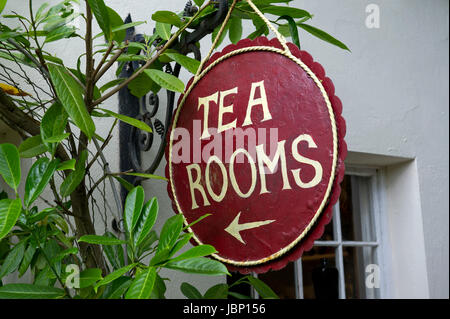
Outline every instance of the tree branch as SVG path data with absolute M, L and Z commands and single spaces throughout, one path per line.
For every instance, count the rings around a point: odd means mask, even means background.
M 117 59 L 121 56 L 125 49 L 125 47 L 120 49 L 119 49 L 111 59 L 101 68 L 95 76 L 94 82 L 97 82 L 104 74 L 114 63 Z
M 118 92 L 136 78 L 146 69 L 159 58 L 159 56 L 167 50 L 180 35 L 195 19 L 199 16 L 201 12 L 211 4 L 211 1 L 209 1 L 182 27 L 169 39 L 161 49 L 157 51 L 153 57 L 149 60 L 139 69 L 123 82 L 110 91 L 100 98 L 92 102 L 92 108 L 101 103 Z
M 93 63 L 94 65 L 93 59 L 93 55 L 92 24 L 92 20 L 93 18 L 91 8 L 86 0 L 86 32 L 85 36 L 86 58 L 86 70 L 85 74 L 86 78 L 85 101 L 85 103 L 89 113 L 91 112 L 91 105 L 93 93 L 94 81 L 93 74 L 94 70 Z
M 40 122 L 34 119 L 18 108 L 14 103 L 11 98 L 4 93 L 3 90 L 0 90 L 0 118 L 6 118 L 6 124 L 10 126 L 11 124 L 15 126 L 10 128 L 16 130 L 16 126 L 30 135 L 33 136 L 40 134 Z M 66 161 L 70 159 L 67 153 L 60 143 L 56 151 L 56 156 L 62 161 Z
M 112 41 L 109 46 L 107 50 L 103 56 L 102 59 L 95 70 L 93 74 L 93 78 L 96 79 L 97 77 L 97 75 L 100 70 L 111 52 L 113 50 L 114 46 L 114 42 Z

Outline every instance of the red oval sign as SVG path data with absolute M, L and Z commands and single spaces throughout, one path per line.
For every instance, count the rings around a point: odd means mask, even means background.
M 184 214 L 186 225 L 207 214 L 212 214 L 189 229 L 194 235 L 196 243 L 213 245 L 218 252 L 214 257 L 228 264 L 231 270 L 263 272 L 282 267 L 289 261 L 300 257 L 305 248 L 310 249 L 314 240 L 321 236 L 324 226 L 331 218 L 331 208 L 338 198 L 340 191 L 339 185 L 344 173 L 343 161 L 346 154 L 345 136 L 345 123 L 341 116 L 341 103 L 334 93 L 334 86 L 319 64 L 313 61 L 310 55 L 289 43 L 290 53 L 284 52 L 278 41 L 262 37 L 253 41 L 243 40 L 236 45 L 231 45 L 213 56 L 197 79 L 191 79 L 185 95 L 179 101 L 168 140 L 166 174 L 169 179 L 168 189 L 175 211 Z

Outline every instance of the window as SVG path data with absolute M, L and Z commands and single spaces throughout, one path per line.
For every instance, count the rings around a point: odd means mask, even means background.
M 378 170 L 372 169 L 355 169 L 347 168 L 346 175 L 341 185 L 342 190 L 339 201 L 333 208 L 333 219 L 326 227 L 322 238 L 316 241 L 314 247 L 309 251 L 304 253 L 301 259 L 290 263 L 280 271 L 273 271 L 257 276 L 264 281 L 282 298 L 292 299 L 339 298 L 382 298 L 385 294 L 386 286 L 385 277 L 381 272 L 383 261 L 383 242 L 382 219 L 381 201 Z

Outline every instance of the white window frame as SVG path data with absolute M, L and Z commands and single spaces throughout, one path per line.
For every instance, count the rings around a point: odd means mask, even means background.
M 378 168 L 374 168 L 347 166 L 345 175 L 351 175 L 352 181 L 352 203 L 353 207 L 358 207 L 357 211 L 371 212 L 373 218 L 370 224 L 363 222 L 363 225 L 373 225 L 372 230 L 375 236 L 374 240 L 362 241 L 353 241 L 343 240 L 340 216 L 339 201 L 333 208 L 333 216 L 332 223 L 334 240 L 328 241 L 318 240 L 313 245 L 317 247 L 321 246 L 332 247 L 335 249 L 335 264 L 339 274 L 339 299 L 346 299 L 345 282 L 345 275 L 343 251 L 343 247 L 372 247 L 374 254 L 371 258 L 375 264 L 379 266 L 379 270 L 380 288 L 373 288 L 367 291 L 371 292 L 369 298 L 390 298 L 390 273 L 387 261 L 389 250 L 388 243 L 387 216 L 385 206 L 385 201 L 383 172 Z M 302 258 L 294 262 L 295 287 L 296 299 L 304 299 L 303 286 Z M 359 183 L 357 178 L 358 176 L 370 178 L 368 183 Z M 368 200 L 358 195 L 361 190 L 367 192 Z M 252 297 L 258 297 L 257 293 L 252 288 Z M 361 218 L 370 218 L 367 214 Z

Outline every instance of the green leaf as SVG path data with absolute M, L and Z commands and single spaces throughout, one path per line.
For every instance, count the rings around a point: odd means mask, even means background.
M 170 11 L 156 11 L 152 16 L 152 20 L 153 20 L 157 22 L 164 23 L 177 26 L 177 27 L 181 27 L 183 24 L 180 17 L 175 13 Z
M 262 12 L 265 13 L 281 16 L 287 15 L 293 18 L 298 18 L 311 17 L 310 13 L 304 10 L 291 7 L 283 6 L 269 6 L 261 9 Z
M 181 80 L 174 76 L 165 72 L 159 70 L 153 69 L 147 69 L 143 71 L 154 81 L 159 85 L 167 90 L 182 93 L 184 92 L 184 84 Z
M 214 286 L 213 286 L 207 290 L 204 296 L 204 299 L 227 299 L 228 295 L 228 285 L 226 284 L 218 284 Z
M 17 189 L 19 185 L 21 177 L 21 173 L 19 153 L 16 147 L 13 144 L 5 143 L 0 145 L 0 174 L 8 185 L 12 188 L 17 192 Z
M 196 246 L 181 254 L 175 258 L 174 258 L 169 262 L 175 262 L 187 259 L 199 257 L 203 257 L 217 252 L 216 250 L 213 246 L 209 245 L 198 245 L 200 246 Z
M 170 251 L 169 257 L 172 256 L 187 244 L 193 236 L 193 234 L 191 233 L 187 233 L 181 236 L 180 237 L 180 238 Z
M 43 58 L 47 61 L 62 65 L 63 65 L 63 60 L 57 57 L 56 57 L 49 55 L 43 54 Z
M 69 174 L 65 179 L 62 184 L 61 183 L 60 190 L 61 196 L 65 197 L 70 195 L 82 181 L 85 175 L 85 171 L 83 167 L 82 169 L 77 169 Z
M 19 266 L 21 262 L 24 255 L 26 240 L 19 242 L 9 253 L 6 257 L 0 269 L 0 280 L 5 276 L 15 271 Z
M 119 62 L 139 61 L 145 60 L 143 58 L 143 56 L 132 54 L 128 54 L 124 53 L 116 60 Z
M 159 265 L 164 263 L 169 259 L 170 255 L 170 250 L 169 248 L 165 248 L 165 249 L 158 250 L 154 256 L 150 261 L 149 266 L 154 266 Z
M 123 247 L 119 245 L 107 245 L 103 247 L 104 252 L 114 269 L 118 269 L 124 266 L 124 256 Z M 104 236 L 106 236 L 112 238 L 117 239 L 115 235 L 109 232 L 106 232 Z
M 7 0 L 0 0 L 0 13 L 2 12 L 7 2 Z
M 129 193 L 135 186 L 124 179 L 118 176 L 113 175 L 114 179 L 115 178 Z
M 85 106 L 83 98 L 83 94 L 82 90 L 76 81 L 71 77 L 63 66 L 52 64 L 48 64 L 48 67 L 51 79 L 53 83 L 58 97 L 67 113 L 72 120 L 87 137 L 91 139 L 95 132 L 95 125 Z
M 87 0 L 88 3 L 95 17 L 97 22 L 104 34 L 108 41 L 110 40 L 111 36 L 111 27 L 109 15 L 107 7 L 105 4 L 103 0 Z
M 254 32 L 259 32 L 259 35 L 263 34 L 268 35 L 269 31 L 267 24 L 257 15 L 256 14 L 251 16 L 252 22 L 255 27 L 256 31 Z
M 188 283 L 184 282 L 183 282 L 180 287 L 180 289 L 184 296 L 185 296 L 189 299 L 202 299 L 203 297 L 196 287 L 195 287 Z
M 229 38 L 232 43 L 235 44 L 241 39 L 242 35 L 242 20 L 237 18 L 233 18 L 228 22 L 230 23 L 229 30 Z
M 45 157 L 40 158 L 34 163 L 29 172 L 26 180 L 25 189 L 24 203 L 27 208 L 33 203 L 44 190 L 47 185 L 52 177 L 59 163 L 58 159 L 51 161 Z
M 140 217 L 144 202 L 145 197 L 144 190 L 142 186 L 138 186 L 131 190 L 128 194 L 125 201 L 125 208 L 124 212 L 125 216 L 124 220 L 125 224 L 125 228 L 129 235 L 132 236 L 134 227 L 135 227 Z
M 297 25 L 306 31 L 322 40 L 346 50 L 350 51 L 350 49 L 343 43 L 327 33 L 326 32 L 319 29 L 310 25 L 302 23 L 298 24 Z
M 105 290 L 105 295 L 102 297 L 109 299 L 121 299 L 122 295 L 124 294 L 131 284 L 132 282 L 132 278 L 128 277 L 120 277 L 111 283 L 110 286 L 109 292 L 107 295 Z
M 284 15 L 279 18 L 276 21 L 283 19 L 287 21 L 288 23 L 290 35 L 294 44 L 299 48 L 300 48 L 300 44 L 297 26 L 295 20 L 291 17 L 287 15 Z
M 75 170 L 76 159 L 72 159 L 67 161 L 66 161 L 59 164 L 57 168 L 58 171 L 69 170 Z
M 258 6 L 265 5 L 269 5 L 273 3 L 288 3 L 294 1 L 292 0 L 253 0 L 253 3 Z
M 4 199 L 0 200 L 0 240 L 8 234 L 15 224 L 22 210 L 22 204 L 20 198 L 16 198 L 15 200 L 8 199 Z
M 279 298 L 276 294 L 269 286 L 259 279 L 252 276 L 247 276 L 247 278 L 249 282 L 256 290 L 261 297 L 267 299 L 267 298 L 274 299 L 279 299 Z
M 158 240 L 158 237 L 155 230 L 151 230 L 150 232 L 138 246 L 137 248 L 137 252 L 136 256 L 138 257 L 142 256 L 143 253 L 148 251 L 150 250 L 152 245 Z
M 208 213 L 204 215 L 198 218 L 198 219 L 184 227 L 183 230 L 185 230 L 191 227 L 199 222 L 205 218 L 211 216 L 212 214 L 210 213 Z
M 55 259 L 54 267 L 58 274 L 60 274 L 62 270 L 61 267 L 61 262 L 59 261 L 55 261 L 58 259 L 56 258 L 62 250 L 61 246 L 60 246 L 56 240 L 48 240 L 45 244 L 43 253 L 44 252 L 47 257 L 51 260 Z M 57 215 L 53 215 L 56 216 L 62 220 L 64 220 L 63 218 Z M 52 275 L 54 275 L 53 271 L 51 271 Z
M 81 289 L 86 288 L 93 285 L 93 284 L 102 279 L 102 270 L 97 268 L 90 268 L 85 270 L 80 273 L 80 287 Z
M 190 72 L 195 75 L 197 71 L 200 64 L 200 61 L 193 59 L 181 54 L 175 53 L 166 53 L 163 55 L 167 56 L 185 68 Z
M 133 238 L 136 246 L 142 243 L 149 233 L 154 225 L 156 221 L 158 213 L 158 200 L 154 197 L 144 205 L 141 215 L 138 221 L 134 230 Z
M 205 0 L 194 0 L 194 3 L 199 7 L 201 7 L 203 4 Z
M 126 299 L 149 299 L 153 289 L 155 283 L 156 275 L 156 268 L 151 267 L 143 271 L 134 279 L 125 296 Z
M 78 239 L 78 242 L 85 242 L 90 244 L 107 245 L 117 245 L 124 244 L 127 242 L 125 241 L 114 238 L 108 237 L 109 236 L 91 235 L 84 235 Z
M 230 291 L 229 290 L 228 295 L 233 297 L 237 299 L 253 299 L 249 296 L 248 296 L 238 293 Z
M 111 8 L 107 6 L 108 14 L 111 26 L 112 40 L 116 41 L 116 42 L 120 43 L 124 41 L 126 37 L 126 31 L 124 27 L 124 23 L 123 20 L 119 14 Z
M 32 244 L 30 243 L 25 251 L 22 262 L 18 270 L 19 272 L 19 277 L 23 276 L 24 272 L 25 273 L 29 266 L 31 262 L 36 251 L 36 247 Z
M 136 78 L 129 83 L 128 87 L 130 91 L 130 93 L 139 98 L 142 97 L 151 91 L 154 93 L 156 93 L 162 88 L 154 81 L 144 72 L 139 74 Z
M 65 291 L 62 289 L 51 287 L 45 286 L 41 286 L 30 284 L 10 284 L 0 287 L 0 299 L 52 299 L 61 298 L 65 295 Z
M 105 285 L 111 282 L 120 277 L 132 269 L 137 265 L 137 263 L 133 263 L 133 264 L 128 265 L 117 270 L 109 274 L 96 284 L 94 288 L 95 290 L 99 288 L 98 287 Z
M 118 119 L 123 122 L 138 128 L 141 130 L 146 131 L 150 133 L 152 133 L 152 129 L 145 123 L 141 121 L 131 117 L 126 116 L 122 114 L 118 114 L 109 110 L 105 109 L 99 108 L 100 109 L 104 112 Z
M 47 148 L 43 142 L 41 138 L 41 134 L 34 136 L 28 138 L 20 144 L 19 149 L 20 157 L 25 158 L 29 158 L 37 156 L 42 154 L 46 152 Z
M 156 34 L 157 34 L 164 40 L 169 40 L 171 36 L 171 25 L 166 23 L 156 22 L 155 28 L 156 30 Z
M 62 133 L 64 134 L 56 135 L 47 139 L 46 142 L 53 143 L 59 143 L 65 139 L 70 136 L 70 133 Z
M 171 249 L 176 242 L 179 236 L 183 226 L 184 217 L 180 214 L 176 214 L 178 215 L 173 216 L 166 221 L 162 228 L 160 235 L 160 239 L 158 245 L 158 251 L 165 249 Z
M 224 28 L 220 37 L 215 47 L 215 48 L 219 47 L 221 43 L 222 43 L 226 36 L 228 32 L 230 25 L 231 24 L 227 24 Z M 216 38 L 221 27 L 221 25 L 217 26 L 219 27 L 216 27 L 211 35 L 212 37 L 212 42 L 214 42 Z
M 108 82 L 99 88 L 99 91 L 102 93 L 109 89 L 110 88 L 114 87 L 122 83 L 125 79 L 126 78 L 119 78 Z
M 55 256 L 53 257 L 51 261 L 52 263 L 56 263 L 62 260 L 66 257 L 72 254 L 74 255 L 78 253 L 79 252 L 78 248 L 74 247 L 70 248 L 69 248 L 59 253 Z
M 147 22 L 145 21 L 134 21 L 136 22 L 132 22 L 116 26 L 112 28 L 112 32 L 114 33 L 122 30 L 126 30 L 129 28 L 131 28 L 139 25 L 144 24 Z M 132 43 L 129 43 L 129 47 L 131 44 Z
M 39 286 L 53 286 L 56 281 L 56 280 L 55 276 L 50 267 L 51 266 L 46 265 L 45 259 L 42 257 L 45 267 L 36 275 L 33 284 Z M 42 254 L 39 256 L 43 256 Z
M 163 266 L 170 269 L 178 270 L 187 273 L 196 274 L 211 275 L 215 276 L 216 275 L 224 275 L 229 274 L 226 267 L 218 261 L 210 259 L 203 257 L 198 257 L 174 262 L 169 262 Z
M 55 136 L 58 136 L 64 133 L 68 120 L 68 116 L 60 102 L 56 102 L 47 110 L 42 119 L 40 129 L 42 140 L 53 156 L 56 150 L 57 144 L 51 143 L 48 141 Z
M 81 182 L 83 179 L 85 175 L 85 164 L 88 154 L 86 150 L 85 150 L 81 153 L 80 157 L 76 163 L 75 168 L 75 170 L 69 174 L 63 182 L 60 187 L 60 192 L 63 197 L 70 195 Z
M 33 215 L 28 217 L 28 220 L 29 224 L 32 224 L 43 219 L 44 218 L 55 211 L 55 209 L 53 208 L 47 208 Z
M 164 279 L 162 278 L 157 274 L 156 273 L 156 277 L 154 286 L 151 294 L 150 299 L 165 299 L 165 293 L 167 289 L 167 288 L 164 282 Z
M 143 173 L 125 173 L 125 175 L 133 176 L 144 177 L 142 178 L 153 179 L 158 179 L 168 181 L 168 179 L 164 177 L 158 175 Z
M 253 40 L 258 37 L 267 32 L 268 32 L 268 29 L 266 25 L 261 25 L 261 26 L 257 28 L 254 32 L 248 35 L 247 38 Z
M 43 3 L 38 9 L 36 12 L 35 21 L 39 21 L 41 18 L 45 18 L 47 16 L 48 12 L 47 10 L 47 13 L 44 13 L 44 10 L 50 5 L 47 3 Z
M 145 95 L 151 90 L 154 94 L 158 93 L 161 88 L 161 86 L 154 81 L 144 72 L 141 72 L 135 79 L 129 83 L 128 87 L 131 93 L 132 94 L 137 97 L 141 97 Z M 164 65 L 157 60 L 150 65 L 149 69 L 155 69 L 162 70 Z
M 48 220 L 50 223 L 53 222 L 65 233 L 67 234 L 69 232 L 67 223 L 62 216 L 53 212 L 49 215 Z
M 61 26 L 52 30 L 46 34 L 45 43 L 48 43 L 56 41 L 61 39 L 68 38 L 74 35 L 76 31 L 75 27 Z

